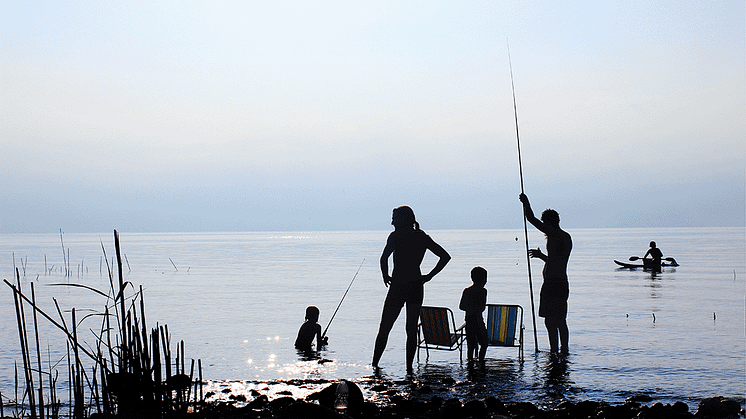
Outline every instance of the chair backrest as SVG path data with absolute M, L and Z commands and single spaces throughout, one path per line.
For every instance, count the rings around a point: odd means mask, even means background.
M 523 314 L 519 312 L 520 306 L 514 305 L 499 305 L 487 304 L 487 319 L 488 345 L 497 346 L 515 346 L 515 337 L 517 328 L 520 327 L 519 316 Z
M 449 323 L 449 313 L 453 322 L 450 309 L 443 307 L 431 307 L 423 306 L 421 309 L 421 322 L 424 339 L 426 343 L 434 345 L 449 346 L 453 345 L 453 335 Z

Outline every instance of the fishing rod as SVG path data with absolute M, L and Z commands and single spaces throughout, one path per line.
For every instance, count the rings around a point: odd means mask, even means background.
M 531 267 L 529 250 L 529 246 L 526 214 L 524 208 L 523 217 L 524 232 L 528 273 L 529 286 L 531 301 L 531 308 L 533 325 L 533 329 L 535 348 L 535 352 L 539 352 L 538 346 L 536 320 L 535 314 Z M 520 176 L 521 193 L 524 194 L 524 186 L 521 153 L 518 124 L 517 109 L 513 75 L 512 64 L 510 56 L 509 45 L 508 39 L 506 38 L 511 80 L 512 93 L 514 106 L 514 111 L 516 135 L 518 151 L 519 172 Z
M 363 260 L 357 270 L 346 290 L 341 300 L 335 310 L 327 326 L 323 332 L 322 334 L 322 338 L 326 337 L 326 333 L 334 318 L 338 311 L 348 292 L 352 284 L 355 280 L 365 260 L 365 258 L 363 258 Z

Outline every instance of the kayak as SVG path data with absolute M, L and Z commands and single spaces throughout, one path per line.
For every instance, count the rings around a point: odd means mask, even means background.
M 631 263 L 623 262 L 616 260 L 614 260 L 615 263 L 623 268 L 630 269 L 642 268 L 647 270 L 648 269 L 653 269 L 650 263 L 646 261 L 643 263 Z M 662 267 L 673 267 L 680 266 L 675 261 L 663 261 L 661 264 Z
M 643 268 L 643 265 L 641 264 L 637 264 L 627 263 L 616 260 L 614 260 L 615 263 L 623 268 L 634 269 L 639 268 Z

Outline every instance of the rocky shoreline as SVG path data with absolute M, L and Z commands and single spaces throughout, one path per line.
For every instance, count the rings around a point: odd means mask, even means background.
M 434 418 L 547 418 L 587 418 L 610 419 L 645 418 L 733 418 L 744 417 L 744 410 L 738 401 L 722 397 L 713 397 L 701 401 L 696 411 L 691 411 L 686 403 L 663 404 L 646 395 L 630 397 L 622 403 L 610 403 L 590 400 L 577 402 L 564 401 L 550 407 L 528 402 L 505 402 L 494 396 L 466 400 L 458 398 L 444 398 L 437 394 L 429 397 L 375 387 L 362 389 L 355 383 L 344 380 L 338 382 L 327 382 L 324 388 L 301 398 L 291 396 L 289 391 L 273 394 L 273 399 L 260 391 L 252 390 L 250 395 L 228 395 L 227 399 L 209 402 L 196 412 L 189 415 L 193 418 L 205 419 L 224 418 L 228 419 L 249 418 L 303 418 L 320 419 L 345 417 L 362 419 L 391 418 L 427 419 Z M 362 393 L 387 392 L 386 396 L 372 401 Z

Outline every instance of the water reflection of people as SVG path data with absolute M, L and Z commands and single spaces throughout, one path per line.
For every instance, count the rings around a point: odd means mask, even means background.
M 485 286 L 487 279 L 487 272 L 484 268 L 477 266 L 471 270 L 471 274 L 472 286 L 465 288 L 460 301 L 459 308 L 465 312 L 465 317 L 467 341 L 467 357 L 469 361 L 478 357 L 479 361 L 484 361 L 488 343 L 488 334 L 483 317 L 483 313 L 486 307 L 487 293 Z
M 557 357 L 552 353 L 544 362 L 543 369 L 544 387 L 549 397 L 556 400 L 560 400 L 564 398 L 572 383 L 569 378 L 568 363 L 567 358 L 563 357 Z
M 424 283 L 429 281 L 444 268 L 450 259 L 450 255 L 419 227 L 412 209 L 406 205 L 393 209 L 392 222 L 394 229 L 389 236 L 380 260 L 380 265 L 384 284 L 389 288 L 384 304 L 378 334 L 376 338 L 372 364 L 376 368 L 385 349 L 389 334 L 404 305 L 406 305 L 406 351 L 407 373 L 412 374 L 412 366 L 417 345 L 417 326 L 424 295 Z M 430 272 L 425 275 L 421 274 L 420 265 L 428 249 L 440 258 Z M 393 254 L 393 270 L 390 276 L 388 259 Z
M 656 272 L 660 272 L 662 269 L 662 262 L 663 254 L 661 250 L 657 247 L 655 241 L 651 241 L 649 244 L 649 248 L 643 257 L 643 266 Z
M 560 351 L 564 354 L 568 354 L 568 347 L 569 333 L 566 321 L 569 288 L 567 272 L 567 266 L 572 248 L 572 240 L 570 235 L 559 227 L 560 218 L 556 210 L 548 209 L 543 212 L 540 220 L 535 217 L 531 208 L 528 198 L 525 194 L 521 194 L 519 198 L 523 204 L 525 217 L 529 222 L 546 235 L 547 243 L 547 252 L 545 256 L 538 248 L 529 250 L 529 256 L 543 260 L 545 264 L 543 271 L 543 282 L 540 294 L 539 316 L 544 318 L 549 337 L 550 347 L 551 352 L 556 353 Z
M 321 337 L 321 327 L 318 323 L 320 312 L 318 308 L 314 306 L 310 306 L 306 308 L 305 321 L 300 328 L 295 343 L 295 348 L 306 353 L 310 353 L 312 350 L 312 344 L 315 337 L 316 340 L 316 346 L 317 350 L 328 343 L 328 337 Z

